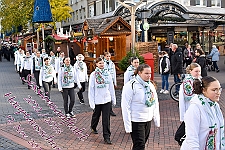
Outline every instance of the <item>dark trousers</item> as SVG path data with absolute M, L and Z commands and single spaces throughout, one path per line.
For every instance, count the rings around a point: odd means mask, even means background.
M 80 82 L 80 83 L 82 87 L 77 94 L 78 94 L 78 96 L 79 100 L 83 100 L 83 93 L 85 90 L 85 82 Z
M 91 124 L 91 128 L 95 130 L 96 130 L 99 120 L 101 113 L 102 111 L 102 121 L 103 131 L 103 135 L 104 139 L 110 139 L 111 132 L 110 131 L 110 107 L 111 103 L 109 102 L 105 104 L 104 104 L 95 105 L 95 107 L 92 117 Z
M 50 94 L 52 82 L 53 81 L 49 82 L 42 81 L 42 84 L 45 92 L 45 96 L 48 96 L 50 99 Z
M 150 132 L 151 125 L 151 121 L 147 122 L 132 122 L 132 132 L 130 133 L 131 135 L 132 140 L 133 144 L 133 146 L 132 150 L 144 150 L 145 148 L 145 143 L 147 142 Z
M 212 61 L 213 63 L 214 69 L 218 70 L 219 69 L 217 63 L 217 61 Z
M 181 82 L 180 77 L 179 79 L 178 74 L 174 74 L 174 83 L 178 83 Z M 176 85 L 176 92 L 179 93 L 180 85 Z
M 36 86 L 37 84 L 38 88 L 40 88 L 39 79 L 39 77 L 40 71 L 34 71 L 34 75 L 36 82 Z
M 31 75 L 31 70 L 27 70 L 23 69 L 22 72 L 22 79 L 23 77 L 26 81 L 27 79 L 27 77 L 30 73 Z M 28 87 L 29 88 L 30 88 L 29 84 Z M 24 83 L 23 79 L 22 82 Z
M 71 112 L 72 112 L 73 107 L 75 102 L 75 99 L 74 88 L 63 88 L 63 90 L 62 94 L 64 102 L 64 106 L 65 114 L 67 114 Z M 68 107 L 68 95 L 70 98 L 69 109 Z

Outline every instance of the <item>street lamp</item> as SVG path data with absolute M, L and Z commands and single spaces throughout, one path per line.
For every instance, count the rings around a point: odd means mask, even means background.
M 147 2 L 147 0 L 141 0 L 134 5 L 131 6 L 125 3 L 124 0 L 118 0 L 118 1 L 120 4 L 128 9 L 129 9 L 129 10 L 131 14 L 131 31 L 132 43 L 131 47 L 132 51 L 132 53 L 136 55 L 135 52 L 135 15 L 137 7 L 143 2 Z

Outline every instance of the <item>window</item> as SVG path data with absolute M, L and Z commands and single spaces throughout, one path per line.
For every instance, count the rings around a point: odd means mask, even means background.
M 196 0 L 196 5 L 200 5 L 200 0 Z
M 207 6 L 207 0 L 195 0 L 195 5 L 198 6 Z
M 81 9 L 79 9 L 79 14 L 81 20 L 82 18 L 82 13 Z
M 78 11 L 79 10 L 76 10 L 76 20 L 79 20 L 78 16 L 79 18 Z
M 220 7 L 221 7 L 221 0 L 212 0 L 211 2 L 211 6 Z

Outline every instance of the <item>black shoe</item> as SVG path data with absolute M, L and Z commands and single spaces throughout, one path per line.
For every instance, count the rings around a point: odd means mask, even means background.
M 29 87 L 28 85 L 28 89 L 31 89 L 30 85 Z
M 216 70 L 217 74 L 220 70 L 218 70 L 220 69 Z
M 116 115 L 113 111 L 109 113 L 111 114 L 109 115 L 113 116 L 117 116 Z
M 57 86 L 53 85 L 52 88 L 55 88 Z
M 84 99 L 80 100 L 80 104 L 84 104 L 84 100 L 82 100 Z
M 94 134 L 98 134 L 98 132 L 95 128 L 95 130 L 91 128 L 91 132 Z
M 111 139 L 104 139 L 104 142 L 107 144 L 111 144 L 113 143 L 109 140 Z

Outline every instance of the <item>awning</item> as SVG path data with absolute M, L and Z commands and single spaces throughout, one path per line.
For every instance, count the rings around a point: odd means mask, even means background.
M 69 38 L 67 37 L 62 37 L 56 34 L 52 35 L 51 35 L 54 39 L 59 41 L 62 40 L 67 40 Z

